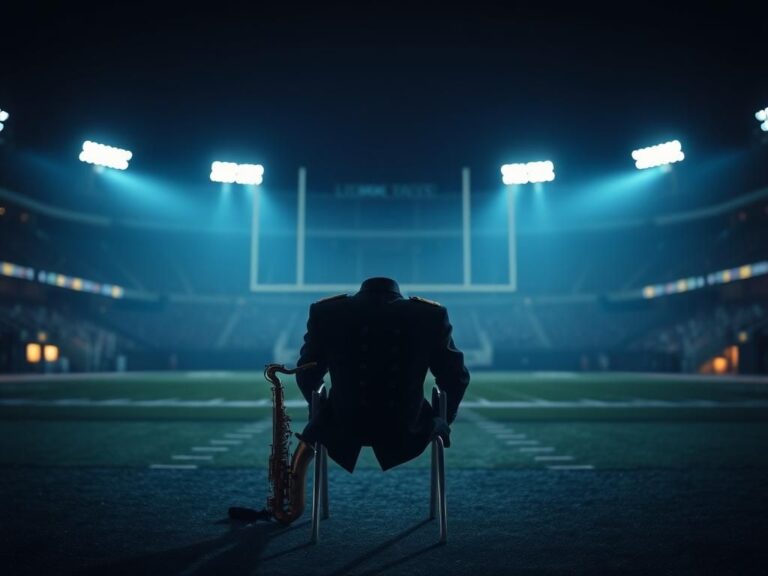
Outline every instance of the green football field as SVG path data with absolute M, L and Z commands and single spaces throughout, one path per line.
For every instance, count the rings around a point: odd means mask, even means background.
M 568 467 L 620 468 L 714 466 L 768 466 L 768 380 L 619 374 L 475 373 L 452 432 L 453 446 L 447 455 L 450 466 L 471 468 Z M 40 466 L 175 466 L 188 470 L 213 466 L 265 467 L 268 458 L 271 428 L 271 388 L 260 373 L 143 373 L 139 374 L 4 378 L 0 383 L 0 464 Z M 306 411 L 292 377 L 284 377 L 288 414 L 293 416 L 293 431 L 302 430 Z M 364 449 L 359 466 L 377 466 L 370 453 Z M 406 466 L 428 466 L 426 457 Z
M 226 521 L 227 505 L 263 506 L 267 494 L 266 471 L 271 439 L 271 392 L 261 373 L 195 373 L 0 377 L 0 537 L 0 557 L 19 574 L 58 573 L 237 573 L 245 554 L 251 574 L 432 574 L 460 574 L 469 569 L 504 574 L 510 566 L 523 573 L 634 573 L 699 573 L 709 565 L 737 573 L 768 560 L 759 541 L 768 533 L 768 499 L 763 488 L 768 478 L 768 379 L 627 374 L 519 373 L 475 373 L 452 429 L 452 447 L 446 452 L 450 535 L 449 547 L 434 550 L 434 525 L 424 525 L 429 460 L 426 454 L 386 474 L 380 471 L 370 449 L 364 449 L 353 476 L 330 463 L 330 491 L 334 513 L 323 531 L 327 546 L 306 549 L 306 517 L 287 532 L 276 532 L 273 524 L 236 532 Z M 291 377 L 284 376 L 288 409 L 295 432 L 303 428 L 306 408 Z M 211 561 L 209 549 L 226 550 Z

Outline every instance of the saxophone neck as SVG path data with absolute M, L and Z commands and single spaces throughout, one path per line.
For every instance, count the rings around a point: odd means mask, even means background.
M 292 369 L 286 368 L 284 364 L 276 364 L 278 363 L 266 364 L 264 372 L 264 378 L 274 384 L 279 385 L 280 381 L 276 375 L 278 373 L 288 374 L 288 375 L 297 373 L 313 367 L 317 366 L 317 362 L 310 362 L 298 366 Z

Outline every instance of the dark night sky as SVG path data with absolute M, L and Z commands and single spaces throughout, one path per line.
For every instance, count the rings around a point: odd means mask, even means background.
M 502 162 L 549 158 L 570 166 L 627 166 L 629 150 L 675 136 L 703 154 L 749 145 L 757 124 L 752 114 L 768 102 L 768 10 L 757 6 L 684 9 L 623 2 L 627 14 L 595 8 L 562 10 L 557 4 L 511 3 L 498 5 L 469 2 L 450 9 L 441 3 L 402 4 L 377 2 L 306 6 L 287 2 L 234 8 L 215 2 L 203 8 L 158 8 L 156 4 L 128 3 L 95 9 L 67 2 L 55 7 L 30 2 L 4 7 L 0 83 L 0 106 L 12 111 L 14 146 L 63 161 L 77 156 L 82 139 L 91 138 L 134 150 L 133 168 L 193 181 L 206 178 L 210 160 L 263 161 L 273 179 L 291 181 L 299 164 L 330 181 L 424 181 L 467 164 L 493 181 Z

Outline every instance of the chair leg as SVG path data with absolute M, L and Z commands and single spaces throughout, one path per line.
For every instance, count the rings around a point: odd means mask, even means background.
M 437 454 L 436 441 L 433 440 L 431 444 L 431 463 L 430 486 L 430 506 L 429 519 L 435 519 L 437 515 Z
M 328 458 L 326 446 L 321 446 L 321 459 L 322 468 L 321 472 L 322 478 L 322 483 L 321 504 L 322 510 L 321 519 L 329 519 L 328 486 L 328 477 L 327 464 Z
M 312 502 L 312 524 L 311 543 L 317 543 L 319 539 L 320 511 L 321 486 L 323 482 L 321 455 L 323 448 L 318 442 L 316 449 L 314 468 L 313 499 Z
M 440 533 L 439 542 L 442 544 L 447 542 L 447 518 L 446 495 L 445 470 L 444 461 L 444 447 L 442 438 L 436 438 L 437 450 L 437 473 L 439 505 L 439 515 Z

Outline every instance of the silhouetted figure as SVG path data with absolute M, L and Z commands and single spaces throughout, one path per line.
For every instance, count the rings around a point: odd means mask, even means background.
M 296 374 L 297 382 L 304 397 L 311 403 L 312 392 L 320 387 L 326 373 L 330 373 L 331 385 L 327 402 L 299 436 L 308 443 L 321 442 L 335 461 L 349 471 L 353 471 L 362 445 L 371 446 L 383 470 L 405 462 L 421 454 L 436 433 L 449 442 L 450 428 L 470 379 L 461 352 L 454 344 L 446 308 L 435 302 L 416 297 L 403 298 L 396 282 L 388 278 L 370 278 L 363 283 L 359 292 L 353 295 L 342 294 L 315 302 L 310 307 L 306 334 L 297 365 L 316 361 L 317 367 Z M 447 393 L 448 421 L 441 420 L 424 397 L 423 386 L 428 369 L 434 374 L 437 385 Z

